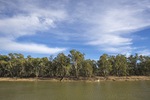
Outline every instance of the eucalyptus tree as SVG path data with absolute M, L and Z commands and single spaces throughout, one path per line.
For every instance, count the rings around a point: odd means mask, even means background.
M 16 66 L 18 69 L 19 70 L 17 78 L 18 77 L 24 77 L 25 73 L 26 73 L 25 70 L 25 65 L 26 61 L 25 63 L 26 59 L 25 60 L 24 55 L 20 54 L 16 54 L 17 65 Z
M 9 59 L 10 60 L 8 56 L 6 55 L 0 55 L 0 77 L 2 77 L 7 76 L 8 72 L 6 67 L 8 63 Z
M 145 64 L 143 71 L 144 71 L 144 75 L 149 75 L 150 77 L 150 59 L 148 59 Z
M 35 58 L 32 58 L 29 54 L 25 60 L 25 64 L 24 68 L 25 74 L 24 72 L 24 77 L 35 77 L 35 73 L 34 68 L 35 70 L 34 66 L 35 67 L 33 63 L 34 59 Z
M 42 57 L 44 58 L 40 58 L 39 68 L 40 66 L 39 72 L 39 76 L 42 77 L 46 77 L 47 75 L 47 70 L 49 66 L 49 61 L 47 57 Z
M 0 55 L 0 61 L 9 61 L 11 59 L 6 55 Z
M 139 66 L 140 75 L 150 75 L 150 57 L 148 56 L 144 56 L 140 55 L 139 58 L 139 62 L 138 66 Z
M 127 58 L 123 55 L 111 56 L 106 55 L 108 54 L 103 54 L 99 59 L 98 61 L 90 60 L 91 59 L 85 60 L 84 58 L 84 54 L 76 50 L 71 50 L 69 55 L 67 56 L 63 53 L 58 54 L 53 60 L 52 55 L 49 60 L 47 57 L 39 58 L 34 58 L 30 56 L 24 57 L 24 55 L 17 53 L 10 53 L 7 55 L 0 55 L 0 77 L 52 77 L 54 76 L 59 77 L 70 76 L 68 77 L 74 76 L 78 78 L 79 76 L 88 77 L 94 76 L 97 75 L 102 75 L 105 77 L 109 75 L 115 75 L 119 76 L 130 75 L 150 75 L 150 57 L 148 56 L 144 56 L 140 55 L 139 57 L 136 53 L 136 55 L 132 55 Z
M 112 70 L 110 71 L 110 75 L 117 75 L 115 74 L 116 70 L 115 72 L 116 68 L 115 70 L 115 56 L 111 55 L 113 56 L 109 56 L 109 59 L 108 59 L 112 66 Z
M 56 67 L 57 73 L 57 75 L 63 78 L 64 76 L 68 76 L 69 75 L 70 65 L 70 60 L 68 56 L 67 57 L 64 53 L 60 53 L 56 56 L 58 57 L 55 57 L 54 61 L 57 68 Z
M 46 68 L 46 76 L 49 77 L 56 77 L 57 75 L 57 64 L 53 57 L 53 56 L 52 54 L 49 58 L 48 65 Z
M 138 65 L 137 67 L 138 63 L 138 58 L 139 60 L 138 54 L 135 54 L 135 56 L 133 55 L 131 55 L 127 58 L 128 60 L 129 74 L 130 75 L 137 75 L 138 73 Z
M 80 75 L 86 77 L 91 77 L 93 74 L 93 67 L 91 63 L 91 60 L 85 60 L 83 61 L 82 62 L 82 66 L 80 70 Z
M 34 69 L 34 74 L 36 77 L 37 79 L 39 77 L 41 68 L 41 63 L 42 63 L 40 58 L 34 58 L 32 62 L 32 63 L 34 67 L 33 71 Z
M 10 60 L 8 62 L 7 67 L 10 73 L 9 76 L 14 77 L 20 77 L 22 72 L 24 69 L 24 56 L 21 54 L 14 53 L 10 53 L 9 55 L 8 53 L 8 56 Z
M 0 60 L 0 77 L 6 77 L 9 72 L 8 71 L 7 67 L 6 67 L 8 64 L 8 62 L 4 60 Z
M 123 55 L 117 55 L 115 59 L 115 67 L 116 75 L 119 76 L 123 76 L 126 75 L 124 76 L 128 75 L 128 66 L 126 57 Z
M 68 56 L 70 57 L 72 66 L 72 72 L 78 79 L 79 75 L 79 71 L 81 68 L 81 63 L 84 59 L 84 54 L 82 54 L 82 53 L 78 51 L 73 49 L 74 50 L 71 50 L 69 55 Z
M 93 73 L 92 71 L 92 76 L 96 76 L 98 72 L 98 68 L 97 61 L 89 59 L 88 60 L 88 64 L 89 62 L 92 67 Z
M 104 77 L 108 76 L 112 69 L 112 66 L 110 61 L 109 60 L 109 56 L 107 54 L 103 54 L 98 61 L 99 72 L 101 76 L 102 74 Z

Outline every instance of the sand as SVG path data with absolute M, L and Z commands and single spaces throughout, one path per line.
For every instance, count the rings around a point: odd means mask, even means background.
M 82 77 L 81 77 L 77 79 L 75 78 L 63 78 L 61 81 L 62 82 L 78 82 L 82 81 L 87 82 L 94 82 L 109 81 L 141 81 L 150 80 L 150 76 L 126 76 L 128 77 L 124 76 L 122 77 L 110 76 L 106 78 L 102 77 L 95 76 L 97 77 L 88 78 Z M 1 76 L 0 81 L 27 81 L 31 82 L 36 81 L 47 81 L 56 82 L 60 82 L 60 79 L 61 78 L 11 78 L 5 77 L 7 78 L 2 77 Z

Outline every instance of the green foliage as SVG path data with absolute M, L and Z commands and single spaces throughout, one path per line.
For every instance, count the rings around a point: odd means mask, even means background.
M 110 56 L 106 54 L 104 54 L 100 57 L 98 61 L 87 59 L 89 60 L 84 59 L 84 54 L 76 50 L 71 50 L 69 55 L 67 56 L 63 53 L 58 54 L 54 59 L 51 55 L 49 59 L 47 57 L 39 58 L 34 58 L 30 56 L 24 57 L 24 55 L 15 53 L 11 53 L 7 55 L 0 55 L 0 77 L 49 77 L 75 77 L 77 78 L 81 76 L 83 77 L 102 76 L 106 77 L 110 75 L 122 76 L 131 75 L 150 75 L 150 57 L 148 56 L 144 56 L 140 55 L 139 57 L 136 53 L 136 55 L 132 55 L 127 58 L 126 56 L 122 55 Z
M 80 70 L 80 76 L 89 77 L 91 77 L 93 74 L 93 67 L 91 61 L 92 60 L 85 60 L 82 62 L 82 66 Z
M 74 74 L 78 79 L 79 73 L 80 68 L 81 70 L 81 63 L 84 59 L 84 54 L 80 53 L 80 52 L 75 50 L 71 50 L 69 55 L 68 56 L 70 57 L 72 65 L 72 74 Z
M 98 62 L 99 71 L 100 75 L 104 76 L 104 77 L 108 76 L 112 69 L 112 67 L 111 63 L 107 54 L 103 54 L 100 58 Z
M 137 63 L 139 58 L 137 53 L 134 57 L 134 55 L 130 55 L 127 60 L 128 60 L 129 74 L 132 75 L 138 75 L 138 70 L 137 66 L 138 68 Z
M 139 74 L 144 75 L 150 75 L 150 57 L 146 56 L 142 56 L 142 54 L 139 58 L 140 63 L 138 64 L 138 68 Z
M 70 61 L 69 56 L 68 58 L 65 54 L 61 53 L 60 54 L 59 53 L 55 59 L 54 58 L 54 63 L 57 68 L 56 67 L 57 72 L 56 70 L 57 75 L 63 77 L 67 75 L 68 77 L 69 73 L 69 69 L 70 71 L 69 65 L 70 67 Z
M 115 67 L 116 75 L 119 76 L 124 76 L 128 75 L 127 66 L 128 68 L 127 60 L 125 56 L 123 55 L 117 55 L 115 59 Z

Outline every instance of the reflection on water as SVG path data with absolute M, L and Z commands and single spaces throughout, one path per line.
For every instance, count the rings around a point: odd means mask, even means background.
M 31 82 L 0 82 L 0 100 L 150 100 L 150 81 L 136 81 L 134 82 L 103 82 L 95 83 L 75 82 Z

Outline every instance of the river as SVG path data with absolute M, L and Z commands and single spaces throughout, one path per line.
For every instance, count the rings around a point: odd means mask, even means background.
M 120 82 L 106 81 L 97 83 L 75 82 L 48 82 L 44 81 L 40 82 L 36 81 L 34 82 L 0 82 L 0 100 L 150 100 L 150 81 L 134 81 Z

